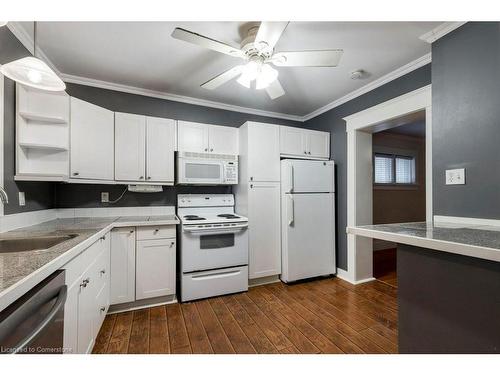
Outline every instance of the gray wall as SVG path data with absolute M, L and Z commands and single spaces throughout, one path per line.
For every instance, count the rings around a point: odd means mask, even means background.
M 9 203 L 5 205 L 4 210 L 5 214 L 11 214 L 21 212 L 39 210 L 53 208 L 55 203 L 55 193 L 54 184 L 50 183 L 30 182 L 14 182 L 15 168 L 15 83 L 11 80 L 5 77 L 4 82 L 4 185 L 9 197 Z M 0 63 L 4 64 L 13 60 L 29 55 L 30 54 L 6 26 L 0 29 Z M 26 205 L 22 207 L 19 206 L 18 197 L 19 190 L 25 192 L 26 200 Z
M 431 66 L 429 64 L 384 85 L 310 120 L 305 123 L 305 127 L 319 130 L 330 131 L 332 135 L 331 150 L 331 157 L 336 163 L 336 176 L 337 232 L 337 263 L 339 267 L 345 270 L 347 269 L 347 237 L 345 231 L 347 223 L 347 140 L 344 117 L 381 103 L 388 100 L 427 85 L 431 83 Z
M 434 214 L 439 215 L 500 219 L 500 22 L 470 22 L 435 42 L 432 47 L 433 119 L 433 196 Z M 466 168 L 466 185 L 445 185 L 445 169 Z

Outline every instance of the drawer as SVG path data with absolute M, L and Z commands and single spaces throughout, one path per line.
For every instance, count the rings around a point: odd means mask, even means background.
M 216 270 L 195 272 L 182 275 L 181 284 L 181 300 L 182 302 L 215 296 L 240 292 L 248 290 L 248 266 L 241 266 Z
M 150 240 L 157 239 L 176 238 L 176 229 L 175 225 L 161 225 L 159 226 L 149 226 L 137 227 L 137 240 Z

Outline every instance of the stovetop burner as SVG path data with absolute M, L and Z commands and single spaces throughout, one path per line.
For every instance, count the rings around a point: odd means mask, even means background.
M 192 220 L 206 220 L 206 218 L 200 217 L 196 215 L 186 215 L 182 218 L 189 221 Z
M 240 218 L 239 216 L 232 214 L 220 214 L 216 216 L 229 219 L 233 219 Z

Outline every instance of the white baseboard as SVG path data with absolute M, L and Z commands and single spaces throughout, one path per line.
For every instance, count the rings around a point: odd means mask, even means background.
M 438 215 L 434 215 L 434 224 L 445 223 L 457 224 L 470 225 L 477 225 L 496 226 L 500 226 L 500 220 L 494 219 L 471 218 L 467 217 L 443 216 Z
M 279 275 L 273 275 L 275 276 L 271 276 L 254 279 L 249 279 L 249 287 L 253 287 L 280 282 Z
M 348 272 L 342 269 L 338 268 L 337 267 L 337 271 L 336 276 L 343 280 L 348 282 L 351 284 L 356 285 L 369 282 L 376 280 L 376 279 L 372 277 L 359 280 L 353 280 Z

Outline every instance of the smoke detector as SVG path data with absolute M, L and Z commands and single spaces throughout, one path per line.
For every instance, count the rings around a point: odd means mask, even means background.
M 356 80 L 364 78 L 366 76 L 366 72 L 365 71 L 360 69 L 361 70 L 356 70 L 350 73 L 350 77 L 352 80 Z

